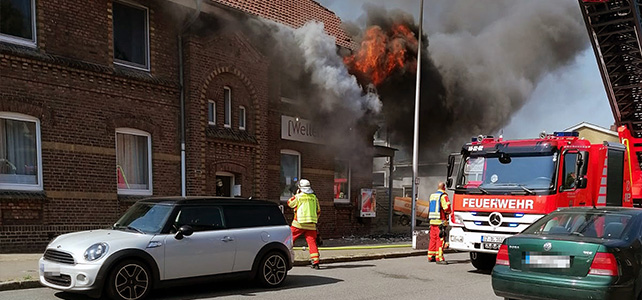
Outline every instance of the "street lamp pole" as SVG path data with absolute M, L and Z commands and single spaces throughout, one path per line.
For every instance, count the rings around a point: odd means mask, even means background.
M 415 230 L 416 218 L 417 183 L 418 163 L 419 125 L 419 116 L 420 94 L 421 64 L 422 37 L 423 15 L 424 0 L 421 0 L 419 19 L 418 41 L 417 60 L 416 88 L 415 103 L 414 126 L 413 151 L 412 170 L 413 168 L 412 183 L 412 197 L 411 201 L 412 205 L 411 212 L 411 234 L 414 234 Z

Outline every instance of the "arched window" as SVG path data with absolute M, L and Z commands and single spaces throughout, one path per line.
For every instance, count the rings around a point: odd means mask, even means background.
M 212 100 L 208 100 L 208 124 L 211 125 L 216 125 L 216 102 Z
M 231 107 L 232 97 L 232 92 L 230 87 L 225 86 L 224 89 L 224 126 L 229 128 L 230 126 L 231 128 L 231 113 L 232 105 Z
M 245 130 L 246 128 L 246 110 L 244 106 L 239 106 L 239 129 L 241 130 Z
M 42 177 L 42 162 L 41 147 L 40 122 L 37 118 L 22 114 L 7 112 L 0 112 L 0 189 L 5 190 L 43 190 Z
M 152 183 L 151 134 L 140 130 L 128 128 L 118 128 L 116 131 L 116 154 L 117 166 L 116 166 L 118 182 L 118 193 L 132 195 L 153 195 Z
M 280 196 L 281 200 L 287 201 L 290 197 L 296 193 L 298 181 L 300 177 L 301 156 L 299 152 L 291 150 L 281 150 L 280 171 L 280 186 L 281 194 Z

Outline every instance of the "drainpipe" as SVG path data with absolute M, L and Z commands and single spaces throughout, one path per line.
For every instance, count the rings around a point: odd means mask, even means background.
M 201 6 L 202 0 L 195 0 L 196 9 L 188 21 L 179 32 L 177 39 L 178 43 L 179 74 L 180 96 L 180 120 L 181 152 L 181 196 L 186 198 L 186 163 L 185 120 L 185 94 L 183 56 L 182 36 L 198 17 L 201 11 Z

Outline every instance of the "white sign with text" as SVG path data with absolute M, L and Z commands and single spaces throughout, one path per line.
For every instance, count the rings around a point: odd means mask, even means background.
M 319 129 L 315 126 L 308 120 L 282 115 L 281 122 L 281 138 L 286 140 L 290 140 L 311 143 L 323 144 L 320 133 Z

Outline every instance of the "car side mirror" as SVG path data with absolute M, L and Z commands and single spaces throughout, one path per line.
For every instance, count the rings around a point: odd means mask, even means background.
M 179 240 L 183 239 L 184 236 L 189 236 L 193 234 L 193 232 L 194 232 L 192 227 L 188 225 L 182 225 L 178 230 L 175 235 L 175 239 Z
M 448 177 L 446 181 L 446 184 L 447 188 L 451 188 L 453 183 L 453 181 L 452 177 Z
M 587 177 L 585 176 L 581 176 L 577 178 L 576 177 L 576 181 L 575 186 L 578 188 L 586 188 L 587 184 Z

